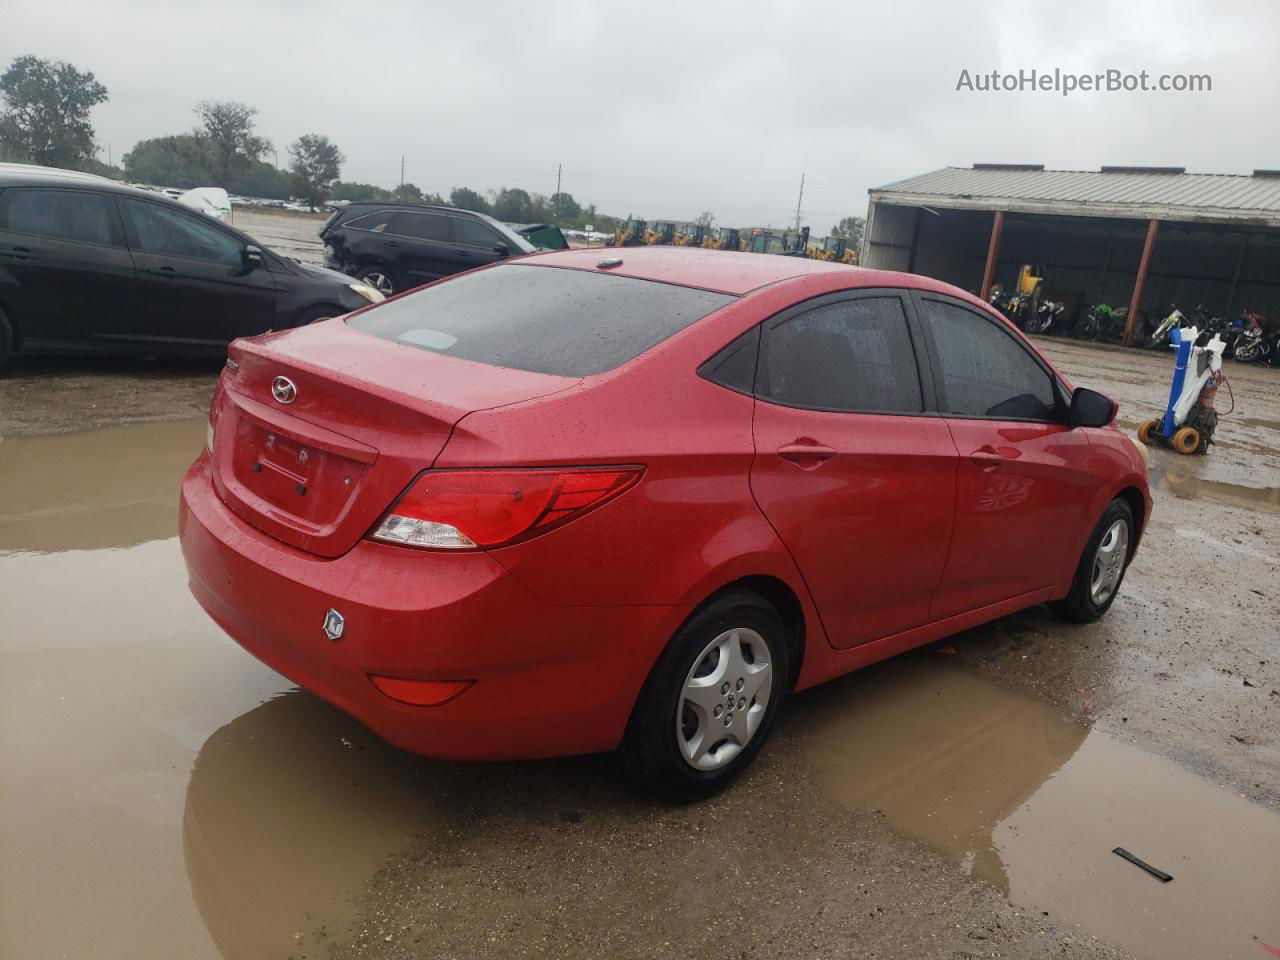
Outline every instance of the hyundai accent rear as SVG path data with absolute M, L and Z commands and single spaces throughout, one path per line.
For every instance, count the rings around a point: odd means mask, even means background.
M 1097 619 L 1113 601 L 1150 507 L 1142 458 L 1111 424 L 1116 405 L 1089 390 L 1075 390 L 987 306 L 935 281 L 801 260 L 685 250 L 644 250 L 601 261 L 597 251 L 570 251 L 501 264 L 448 279 L 332 322 L 233 343 L 211 407 L 207 448 L 184 477 L 179 528 L 193 593 L 209 614 L 248 651 L 405 749 L 445 759 L 485 760 L 621 750 L 629 772 L 661 795 L 691 800 L 728 784 L 756 755 L 788 693 L 1006 612 L 1046 600 L 1071 619 Z

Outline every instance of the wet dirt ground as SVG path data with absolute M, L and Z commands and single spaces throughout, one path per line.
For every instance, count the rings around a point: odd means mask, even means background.
M 0 935 L 0 958 L 647 957 L 1103 957 L 1267 959 L 1280 945 L 1280 370 L 1227 366 L 1237 401 L 1207 458 L 1149 452 L 1157 512 L 1109 617 L 1090 627 L 1066 627 L 1038 607 L 795 697 L 759 762 L 732 791 L 696 807 L 658 806 L 626 784 L 610 757 L 479 766 L 441 764 L 402 754 L 249 657 L 207 620 L 187 594 L 175 533 L 176 482 L 204 440 L 203 415 L 217 367 L 40 361 L 0 378 Z M 1159 409 L 1169 373 L 1168 357 L 1048 341 L 1045 348 L 1073 380 L 1114 394 L 1127 430 Z M 1175 877 L 1164 885 L 1110 851 L 1120 846 Z

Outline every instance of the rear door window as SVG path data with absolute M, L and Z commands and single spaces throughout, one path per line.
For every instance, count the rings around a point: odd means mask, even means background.
M 1059 420 L 1053 377 L 1003 324 L 964 306 L 921 296 L 921 318 L 927 335 L 931 338 L 940 381 L 940 411 L 954 416 L 993 419 L 1055 422 Z
M 586 271 L 508 263 L 454 278 L 369 309 L 347 320 L 352 327 L 387 340 L 495 366 L 570 377 L 590 376 L 615 368 L 735 299 L 729 295 L 645 280 Z
M 385 232 L 416 239 L 444 242 L 453 242 L 452 218 L 440 215 L 404 212 L 397 212 Z
M 756 395 L 774 403 L 801 408 L 842 412 L 921 413 L 924 408 L 918 370 L 901 297 L 897 295 L 863 296 L 830 303 L 766 324 L 756 380 Z
M 479 221 L 463 218 L 455 218 L 454 223 L 456 234 L 456 241 L 461 244 L 491 249 L 500 244 L 508 245 L 506 240 L 485 224 Z
M 110 196 L 88 192 L 45 189 L 17 189 L 5 192 L 3 226 L 9 231 L 55 239 L 104 245 L 119 245 Z

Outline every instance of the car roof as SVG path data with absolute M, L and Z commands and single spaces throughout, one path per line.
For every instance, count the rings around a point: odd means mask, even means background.
M 0 182 L 16 185 L 27 182 L 46 184 L 51 181 L 63 180 L 73 182 L 87 182 L 97 185 L 115 183 L 108 178 L 83 172 L 23 163 L 0 162 Z
M 391 200 L 387 201 L 362 200 L 349 202 L 344 209 L 348 210 L 359 207 L 366 207 L 376 209 L 390 209 L 423 212 L 435 212 L 453 215 L 464 215 L 489 220 L 494 219 L 485 214 L 453 206 Z
M 156 190 L 150 190 L 91 174 L 25 164 L 0 163 L 0 188 L 17 187 L 40 187 L 61 186 L 86 189 L 136 197 L 176 208 L 187 213 L 200 212 Z M 243 242 L 258 244 L 256 240 L 231 224 L 211 219 L 218 227 L 235 235 Z
M 536 254 L 522 259 L 523 263 L 587 270 L 704 289 L 739 296 L 772 284 L 809 277 L 822 280 L 820 285 L 826 287 L 838 276 L 849 277 L 848 287 L 888 286 L 920 288 L 955 294 L 955 289 L 928 278 L 910 274 L 862 268 L 801 257 L 656 245 L 624 248 L 601 247 L 581 248 Z M 621 264 L 604 266 L 613 260 L 620 260 Z

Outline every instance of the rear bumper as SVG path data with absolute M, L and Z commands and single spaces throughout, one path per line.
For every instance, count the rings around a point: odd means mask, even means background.
M 451 760 L 517 759 L 610 750 L 619 743 L 636 696 L 660 650 L 690 609 L 673 607 L 565 607 L 537 600 L 488 554 L 421 551 L 364 541 L 338 559 L 318 558 L 270 538 L 231 513 L 212 490 L 208 457 L 202 455 L 183 479 L 178 528 L 193 595 L 211 617 L 246 650 L 291 680 L 356 717 L 388 741 L 408 751 Z M 369 682 L 370 674 L 412 679 L 475 682 L 454 701 L 431 707 L 410 706 L 386 697 Z M 329 641 L 322 626 L 330 607 L 340 612 L 346 622 L 341 640 Z

